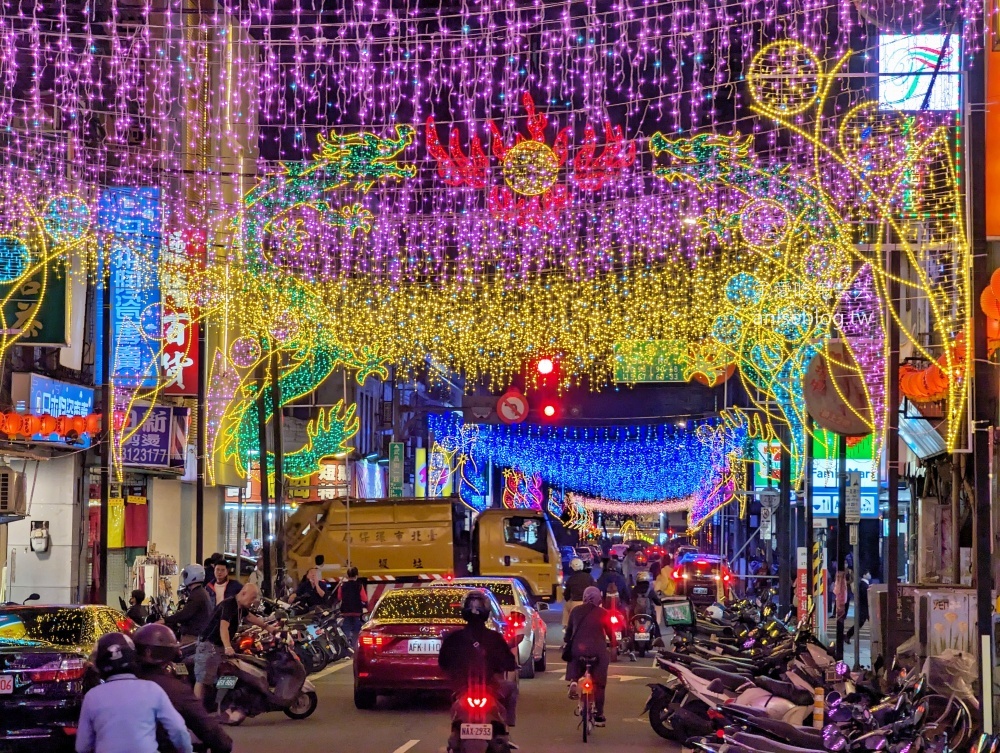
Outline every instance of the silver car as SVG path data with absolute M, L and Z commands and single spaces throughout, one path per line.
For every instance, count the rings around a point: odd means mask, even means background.
M 524 586 L 516 578 L 490 577 L 467 577 L 454 579 L 450 584 L 476 587 L 491 591 L 516 630 L 524 633 L 525 638 L 517 647 L 520 668 L 519 677 L 526 679 L 534 678 L 536 671 L 544 672 L 546 668 L 546 642 L 547 628 L 539 612 L 548 609 L 548 604 L 540 601 L 534 606 Z

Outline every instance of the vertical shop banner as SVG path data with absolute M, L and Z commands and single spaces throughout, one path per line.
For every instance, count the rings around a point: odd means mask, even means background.
M 414 496 L 418 498 L 423 498 L 427 496 L 427 449 L 422 447 L 415 448 Z
M 164 304 L 162 315 L 162 348 L 160 356 L 160 364 L 163 381 L 163 390 L 166 394 L 183 395 L 195 395 L 197 391 L 197 381 L 199 368 L 197 344 L 200 324 L 192 322 L 198 314 L 184 308 L 183 281 L 179 279 L 174 286 L 169 280 L 162 291 Z M 203 229 L 189 229 L 170 233 L 167 242 L 167 248 L 172 255 L 191 259 L 204 260 L 206 252 L 206 235 Z
M 136 426 L 140 427 L 122 444 L 121 453 L 123 465 L 183 470 L 190 415 L 190 409 L 171 406 L 136 406 L 131 409 L 126 435 Z
M 404 444 L 400 442 L 391 442 L 389 446 L 389 497 L 403 497 L 404 468 Z
M 113 378 L 119 383 L 152 388 L 157 382 L 157 354 L 162 331 L 158 266 L 161 242 L 161 214 L 159 188 L 109 188 L 102 192 L 98 213 L 101 242 L 100 262 L 108 265 L 109 285 L 111 300 L 111 343 L 104 343 L 99 335 L 95 371 L 97 384 L 103 382 L 100 353 L 103 346 L 111 348 L 111 365 Z M 103 312 L 103 296 L 99 287 L 98 302 Z M 98 325 L 97 332 L 102 333 L 103 327 Z
M 45 346 L 64 347 L 69 344 L 67 320 L 69 311 L 69 287 L 65 260 L 60 258 L 51 260 L 26 279 L 20 279 L 15 283 L 0 284 L 0 300 L 7 299 L 3 306 L 3 319 L 7 326 L 3 334 L 18 337 L 18 344 L 32 346 Z

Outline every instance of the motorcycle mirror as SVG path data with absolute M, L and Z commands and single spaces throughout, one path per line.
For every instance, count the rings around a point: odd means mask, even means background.
M 826 702 L 827 708 L 835 708 L 841 704 L 842 698 L 841 694 L 836 691 L 832 691 L 826 695 Z
M 829 724 L 822 730 L 823 745 L 823 749 L 827 751 L 845 751 L 848 747 L 849 743 L 846 737 L 840 729 L 834 724 Z
M 38 601 L 42 597 L 37 593 L 32 593 L 22 602 L 22 606 L 23 605 L 30 601 Z
M 880 751 L 885 749 L 888 745 L 888 741 L 885 735 L 879 734 L 872 734 L 874 735 L 869 735 L 864 738 L 864 749 L 870 751 Z
M 927 712 L 927 704 L 923 702 L 918 704 L 914 710 L 912 716 L 912 722 L 914 726 L 919 726 L 925 717 Z

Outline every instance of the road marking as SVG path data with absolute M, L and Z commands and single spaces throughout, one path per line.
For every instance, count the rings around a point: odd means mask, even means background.
M 397 748 L 393 753 L 405 753 L 408 751 L 420 742 L 419 738 L 409 741 L 403 745 Z
M 609 679 L 613 678 L 617 679 L 621 682 L 627 682 L 635 680 L 648 680 L 649 678 L 641 676 L 621 675 L 610 675 Z
M 315 681 L 346 668 L 346 667 L 351 666 L 351 662 L 343 660 L 336 664 L 325 669 L 313 675 L 309 678 L 311 681 Z

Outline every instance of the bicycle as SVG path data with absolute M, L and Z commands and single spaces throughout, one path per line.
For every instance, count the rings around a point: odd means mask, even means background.
M 584 673 L 578 683 L 580 698 L 576 713 L 581 719 L 580 725 L 582 729 L 582 739 L 584 743 L 588 743 L 588 738 L 594 728 L 594 683 L 591 671 L 596 665 L 598 661 L 597 657 L 588 656 L 578 659 L 584 666 Z

